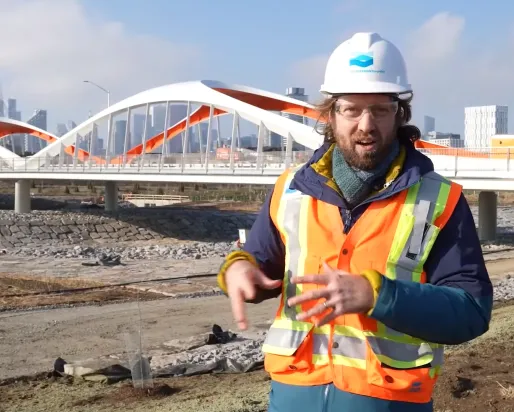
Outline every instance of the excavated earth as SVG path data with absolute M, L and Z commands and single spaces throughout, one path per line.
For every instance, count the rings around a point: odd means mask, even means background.
M 108 385 L 40 374 L 26 378 L 0 381 L 0 412 L 23 411 L 37 412 L 70 411 L 133 411 L 156 412 L 172 411 L 255 412 L 267 411 L 267 399 L 269 388 L 269 380 L 263 370 L 244 374 L 214 374 L 180 378 L 155 379 L 151 390 L 135 390 L 128 381 Z M 484 411 L 507 412 L 513 411 L 514 399 L 514 303 L 510 302 L 495 308 L 491 328 L 488 333 L 469 344 L 448 350 L 444 372 L 437 385 L 434 398 L 436 412 Z
M 82 266 L 85 258 L 72 255 L 63 259 L 47 256 L 10 255 L 2 257 L 0 271 L 0 306 L 6 309 L 0 316 L 0 374 L 0 412 L 108 411 L 175 412 L 203 411 L 222 412 L 263 412 L 267 410 L 269 379 L 263 370 L 240 374 L 219 373 L 187 377 L 159 378 L 153 380 L 153 388 L 146 390 L 134 389 L 128 380 L 108 384 L 61 376 L 40 370 L 50 370 L 56 356 L 70 357 L 94 357 L 120 350 L 119 334 L 134 325 L 140 302 L 146 328 L 146 340 L 161 343 L 173 338 L 183 338 L 208 331 L 216 323 L 235 331 L 227 299 L 217 295 L 215 279 L 198 277 L 179 281 L 164 280 L 186 274 L 199 275 L 216 271 L 221 258 L 217 250 L 211 256 L 198 259 L 185 253 L 184 259 L 164 259 L 160 256 L 150 256 L 144 259 L 124 260 L 124 265 L 112 267 Z M 448 348 L 443 373 L 436 387 L 434 398 L 436 412 L 484 411 L 501 412 L 514 412 L 514 254 L 511 241 L 508 245 L 488 245 L 484 247 L 489 272 L 496 286 L 496 302 L 490 329 L 485 335 L 467 344 Z M 251 325 L 260 332 L 266 330 L 276 308 L 277 300 L 248 307 Z M 27 296 L 26 293 L 76 288 L 93 288 L 98 285 L 112 285 L 128 281 L 142 281 L 151 278 L 163 281 L 90 291 L 71 295 L 49 294 Z M 503 226 L 512 228 L 512 220 Z M 498 248 L 511 249 L 502 252 Z M 175 299 L 179 295 L 186 298 Z

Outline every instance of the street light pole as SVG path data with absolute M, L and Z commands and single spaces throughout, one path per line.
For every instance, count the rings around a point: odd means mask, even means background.
M 107 93 L 107 107 L 110 107 L 110 91 L 99 85 L 93 82 L 88 80 L 84 80 L 84 83 L 88 83 L 93 85 Z
M 84 83 L 88 83 L 93 85 L 103 91 L 107 94 L 107 107 L 110 107 L 110 91 L 92 81 L 88 80 L 84 80 Z M 107 126 L 107 139 L 106 156 L 107 158 L 109 151 L 110 153 L 110 145 L 111 135 L 110 137 L 111 131 L 111 119 L 110 121 L 111 117 L 110 115 Z M 94 150 L 90 147 L 90 151 Z

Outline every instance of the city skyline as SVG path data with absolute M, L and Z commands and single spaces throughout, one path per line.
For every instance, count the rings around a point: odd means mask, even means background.
M 256 4 L 242 4 L 230 1 L 221 5 L 204 0 L 194 3 L 155 0 L 150 8 L 146 3 L 134 1 L 25 0 L 21 2 L 3 1 L 0 22 L 6 33 L 17 33 L 19 27 L 24 27 L 23 36 L 11 36 L 0 51 L 0 78 L 5 96 L 15 96 L 28 111 L 40 107 L 48 110 L 48 124 L 66 123 L 70 118 L 79 124 L 88 117 L 89 111 L 96 113 L 106 107 L 106 94 L 82 81 L 91 80 L 110 90 L 112 104 L 147 88 L 189 80 L 211 79 L 250 86 L 279 93 L 291 86 L 303 87 L 313 103 L 319 99 L 319 90 L 327 57 L 337 45 L 356 31 L 377 31 L 400 47 L 405 56 L 414 90 L 414 124 L 422 127 L 423 115 L 429 114 L 437 119 L 440 130 L 464 134 L 464 108 L 468 106 L 495 105 L 514 106 L 514 77 L 510 75 L 514 53 L 514 4 L 500 5 L 498 0 L 491 0 L 491 13 L 484 13 L 478 5 L 458 0 L 451 2 L 407 3 L 396 0 L 388 2 L 341 0 L 324 2 L 322 7 L 298 6 L 298 2 L 287 0 L 279 3 L 264 0 Z M 42 17 L 47 22 L 45 31 L 38 28 Z
M 166 104 L 158 103 L 148 107 L 147 119 L 144 113 L 130 115 L 130 126 L 127 130 L 127 119 L 121 120 L 114 118 L 112 123 L 113 131 L 110 148 L 103 147 L 107 136 L 98 132 L 98 126 L 93 134 L 89 133 L 84 136 L 79 133 L 76 141 L 79 148 L 97 154 L 117 156 L 138 145 L 143 143 L 146 124 L 146 139 L 163 132 L 165 123 L 169 127 L 186 118 L 187 104 L 170 104 L 166 115 Z M 468 107 L 464 108 L 465 116 L 465 131 L 463 137 L 458 133 L 440 131 L 436 126 L 436 119 L 432 116 L 424 115 L 423 124 L 421 128 L 422 139 L 435 142 L 440 145 L 452 147 L 489 148 L 492 137 L 508 135 L 508 106 L 491 105 Z M 48 145 L 36 136 L 26 135 L 14 135 L 2 141 L 1 145 L 19 154 L 35 153 Z M 61 137 L 78 125 L 71 119 L 67 124 L 57 123 L 55 134 L 47 125 L 47 111 L 43 109 L 36 109 L 33 114 L 26 122 L 31 125 Z M 206 146 L 208 124 L 202 123 L 196 128 L 190 128 L 187 152 L 194 153 L 204 151 Z M 10 98 L 3 100 L 0 93 L 0 117 L 4 116 L 14 120 L 22 120 L 21 110 L 18 110 L 17 98 Z M 238 125 L 236 148 L 251 148 L 257 146 L 257 135 L 240 130 L 240 125 Z M 286 150 L 286 137 L 269 132 L 264 146 Z M 163 153 L 182 153 L 183 139 L 182 133 L 162 147 Z M 230 137 L 219 135 L 218 126 L 212 128 L 211 151 L 230 143 Z M 305 102 L 310 101 L 303 87 L 288 87 L 283 95 Z M 283 113 L 283 116 L 304 124 L 309 124 L 308 119 L 300 116 Z M 293 142 L 292 150 L 304 150 L 303 146 Z

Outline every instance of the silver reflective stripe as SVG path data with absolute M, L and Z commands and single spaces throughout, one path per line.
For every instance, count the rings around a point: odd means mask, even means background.
M 279 219 L 278 225 L 285 237 L 285 259 L 286 269 L 283 280 L 284 286 L 282 312 L 279 319 L 274 322 L 269 331 L 265 341 L 264 346 L 269 353 L 292 354 L 302 343 L 306 338 L 314 325 L 308 322 L 301 322 L 296 320 L 297 312 L 297 307 L 289 307 L 286 300 L 297 295 L 297 285 L 291 283 L 291 277 L 298 274 L 301 256 L 300 229 L 300 215 L 303 201 L 306 197 L 299 191 L 289 189 L 293 175 L 291 173 L 287 178 L 281 197 L 277 219 Z
M 351 358 L 366 360 L 366 341 L 356 337 L 345 336 L 334 334 L 333 337 L 333 344 L 331 349 L 329 349 L 329 335 L 313 333 L 313 354 L 318 355 L 326 355 L 331 354 L 335 356 L 343 356 Z
M 417 268 L 421 262 L 424 252 L 433 235 L 435 228 L 431 223 L 438 217 L 434 215 L 442 183 L 447 185 L 448 181 L 433 171 L 424 176 L 419 184 L 420 185 L 416 196 L 414 214 L 415 221 L 414 228 L 410 234 L 397 261 L 394 269 L 398 280 L 413 281 L 413 273 Z M 393 336 L 408 336 L 404 334 L 386 326 L 385 329 L 386 334 Z M 411 244 L 414 251 L 415 253 L 410 254 Z M 426 224 L 430 226 L 424 234 Z M 419 241 L 419 249 L 416 248 Z M 424 213 L 428 210 L 428 213 Z
M 309 331 L 298 331 L 287 329 L 279 328 L 272 326 L 268 332 L 265 344 L 276 347 L 283 348 L 297 349 L 308 335 Z
M 412 235 L 411 241 L 409 247 L 409 253 L 418 256 L 421 252 L 422 243 L 428 216 L 431 206 L 431 202 L 425 199 L 421 199 L 414 209 L 414 214 L 415 220 Z
M 433 349 L 434 354 L 434 358 L 432 362 L 432 367 L 442 365 L 444 362 L 444 349 L 441 345 L 441 347 L 437 347 Z
M 435 358 L 435 351 L 427 342 L 420 345 L 416 345 L 404 343 L 401 343 L 378 337 L 369 336 L 367 340 L 373 351 L 376 355 L 382 355 L 392 359 L 394 361 L 407 362 L 412 363 L 424 356 L 429 355 Z M 434 360 L 433 358 L 430 363 Z
M 329 336 L 324 334 L 320 334 L 314 333 L 313 336 L 313 348 L 312 350 L 314 355 L 328 355 L 329 353 Z
M 301 251 L 299 228 L 300 222 L 300 214 L 302 202 L 302 196 L 300 192 L 296 192 L 288 195 L 287 193 L 290 182 L 288 179 L 281 201 L 285 203 L 283 221 L 283 227 L 286 233 L 287 238 L 286 247 L 286 265 L 287 269 L 285 275 L 284 281 L 286 286 L 283 298 L 284 302 L 284 313 L 286 318 L 296 320 L 297 311 L 295 307 L 288 307 L 287 300 L 292 297 L 296 296 L 296 285 L 291 283 L 291 277 L 298 273 L 298 263 L 300 259 Z
M 415 210 L 419 210 L 419 215 L 414 214 L 415 220 L 414 229 L 410 234 L 397 262 L 396 271 L 396 278 L 400 280 L 407 280 L 412 281 L 413 276 L 413 272 L 419 264 L 425 248 L 431 237 L 435 229 L 431 224 L 438 216 L 434 216 L 435 206 L 439 196 L 441 185 L 447 181 L 435 173 L 432 172 L 423 177 L 419 185 L 420 185 L 415 202 Z M 412 243 L 416 250 L 419 241 L 419 250 L 414 251 L 418 253 L 409 254 Z M 424 234 L 426 224 L 429 224 L 429 228 L 426 234 Z M 427 207 L 427 203 L 429 204 L 427 216 L 424 214 Z M 423 200 L 421 209 L 417 209 Z M 421 230 L 422 236 L 418 235 Z M 415 233 L 417 238 L 415 239 Z

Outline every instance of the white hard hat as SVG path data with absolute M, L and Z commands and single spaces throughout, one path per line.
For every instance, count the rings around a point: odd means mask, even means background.
M 412 92 L 412 88 L 408 81 L 406 65 L 401 53 L 395 45 L 384 39 L 377 33 L 356 33 L 352 38 L 345 41 L 334 50 L 329 59 L 326 67 L 324 83 L 321 87 L 320 92 L 327 95 L 373 93 L 403 94 Z

